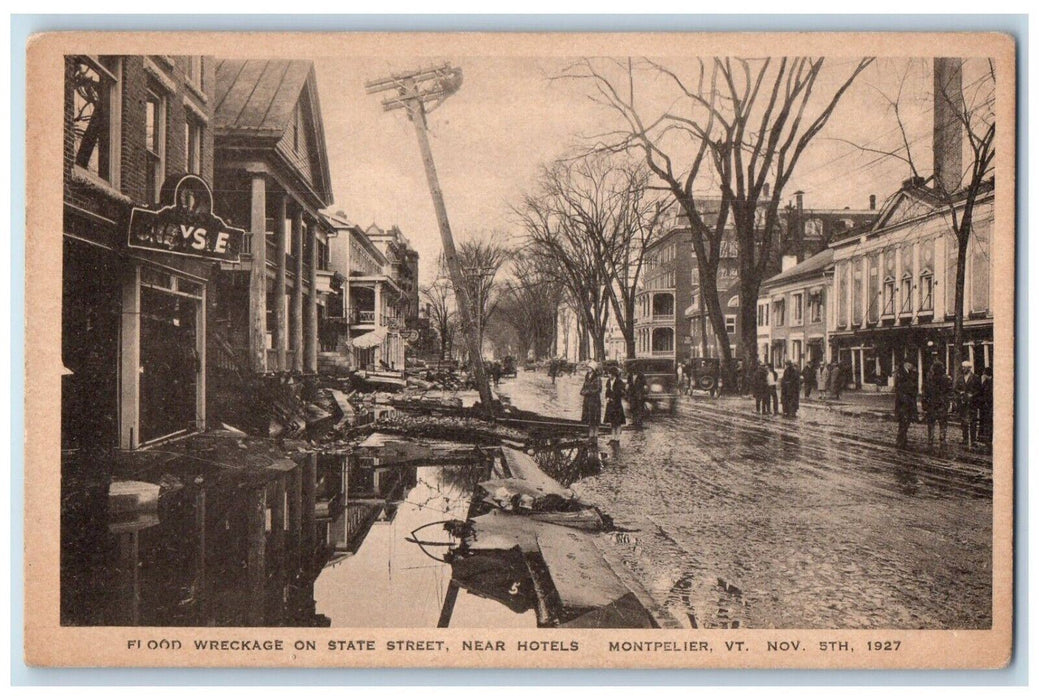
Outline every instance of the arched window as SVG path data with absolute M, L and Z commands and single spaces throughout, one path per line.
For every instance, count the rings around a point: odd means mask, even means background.
M 727 305 L 730 308 L 739 308 L 739 295 L 734 295 L 728 300 Z
M 921 244 L 920 255 L 921 260 L 919 278 L 919 311 L 924 312 L 933 311 L 934 305 L 933 291 L 934 283 L 934 239 L 928 239 Z
M 674 331 L 670 328 L 655 328 L 652 333 L 652 352 L 655 354 L 666 354 L 674 351 Z
M 653 317 L 669 317 L 674 316 L 674 297 L 670 294 L 653 294 Z

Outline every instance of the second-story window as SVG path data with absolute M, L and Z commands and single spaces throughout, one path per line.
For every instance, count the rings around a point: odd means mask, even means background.
M 146 177 L 146 201 L 150 204 L 158 203 L 159 193 L 165 174 L 166 112 L 165 99 L 158 90 L 149 89 L 145 104 L 145 139 L 147 164 Z
M 785 300 L 780 299 L 772 303 L 772 317 L 774 326 L 779 327 L 784 326 L 785 322 Z
M 190 173 L 197 174 L 201 174 L 202 146 L 202 136 L 203 126 L 195 116 L 189 112 L 186 114 L 185 125 L 185 168 Z
M 82 56 L 76 58 L 69 67 L 68 80 L 71 84 L 73 109 L 72 124 L 74 143 L 74 162 L 75 166 L 118 187 L 118 135 L 116 131 L 120 106 L 120 85 L 121 63 L 119 57 L 103 57 L 95 58 Z
M 933 293 L 934 279 L 934 239 L 923 241 L 920 250 L 919 297 L 919 311 L 924 312 L 933 311 L 934 305 Z
M 792 316 L 791 325 L 801 325 L 803 322 L 803 293 L 796 293 L 792 295 Z

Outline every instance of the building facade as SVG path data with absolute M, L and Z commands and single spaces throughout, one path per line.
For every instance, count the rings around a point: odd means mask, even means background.
M 690 300 L 694 283 L 693 268 L 692 235 L 688 227 L 679 224 L 675 223 L 647 249 L 641 286 L 636 297 L 635 332 L 636 358 L 683 358 L 690 354 L 690 319 L 678 311 L 680 300 Z
M 62 348 L 65 373 L 62 382 L 62 446 L 70 451 L 119 448 L 129 451 L 175 435 L 206 429 L 207 304 L 214 263 L 227 256 L 228 235 L 215 217 L 222 212 L 212 203 L 213 157 L 212 109 L 214 78 L 214 60 L 199 56 L 69 56 L 65 58 Z M 162 234 L 156 222 L 162 210 L 171 222 L 215 222 L 190 228 L 199 236 L 186 241 Z M 214 248 L 216 236 L 223 236 L 220 253 Z
M 402 291 L 402 277 L 417 288 L 417 253 L 413 256 L 415 277 L 405 274 L 408 248 L 400 246 L 393 236 L 382 235 L 381 246 L 368 235 L 368 231 L 383 231 L 374 225 L 366 231 L 348 220 L 342 212 L 325 217 L 336 234 L 330 240 L 330 255 L 329 266 L 334 276 L 322 336 L 326 352 L 347 358 L 349 367 L 356 369 L 404 369 L 405 360 L 402 318 L 412 302 Z M 384 249 L 400 255 L 401 263 L 393 264 Z
M 318 284 L 319 271 L 328 267 L 328 238 L 332 231 L 319 212 L 333 201 L 314 65 L 310 61 L 219 60 L 216 66 L 214 113 L 216 199 L 229 218 L 248 233 L 241 263 L 222 265 L 213 306 L 212 349 L 222 357 L 219 366 L 243 357 L 253 373 L 280 372 L 312 373 L 317 371 L 318 327 L 325 295 L 331 290 Z
M 838 361 L 849 364 L 856 384 L 890 384 L 896 364 L 909 360 L 917 365 L 921 383 L 933 359 L 940 359 L 947 365 L 951 358 L 957 258 L 957 242 L 948 205 L 919 179 L 908 181 L 888 200 L 875 224 L 863 232 L 851 232 L 830 243 L 834 253 L 834 272 L 829 317 L 831 353 Z M 994 222 L 994 190 L 990 190 L 977 200 L 965 274 L 963 357 L 980 369 L 992 363 L 993 318 L 991 305 L 993 264 L 990 248 Z
M 779 367 L 789 359 L 800 369 L 810 364 L 820 364 L 829 361 L 827 310 L 829 294 L 828 286 L 832 277 L 834 253 L 832 249 L 827 249 L 797 264 L 792 264 L 786 269 L 762 283 L 757 304 L 757 356 L 760 361 Z

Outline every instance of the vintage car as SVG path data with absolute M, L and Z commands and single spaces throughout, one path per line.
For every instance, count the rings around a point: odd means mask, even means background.
M 667 358 L 640 358 L 626 361 L 626 369 L 630 376 L 636 367 L 640 370 L 645 378 L 647 388 L 646 401 L 654 411 L 662 410 L 666 407 L 669 412 L 674 412 L 678 396 L 677 378 L 675 360 Z
M 517 372 L 515 358 L 512 356 L 506 356 L 502 362 L 502 377 L 515 377 Z
M 706 391 L 711 391 L 716 389 L 719 383 L 721 368 L 721 361 L 717 358 L 692 358 L 690 362 L 691 366 L 690 378 L 691 388 L 700 389 Z

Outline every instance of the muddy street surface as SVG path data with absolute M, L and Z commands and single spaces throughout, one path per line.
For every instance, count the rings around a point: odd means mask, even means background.
M 605 428 L 599 444 L 605 455 L 603 472 L 574 484 L 575 491 L 610 514 L 623 531 L 609 536 L 608 546 L 654 598 L 676 618 L 697 627 L 808 628 L 988 628 L 991 624 L 992 526 L 991 461 L 952 448 L 941 454 L 927 448 L 925 428 L 913 425 L 908 452 L 894 449 L 894 423 L 803 409 L 797 418 L 755 417 L 751 399 L 710 399 L 703 394 L 681 399 L 675 413 L 651 415 L 644 431 L 624 430 L 619 447 L 611 450 Z M 563 376 L 554 385 L 543 372 L 520 372 L 518 378 L 503 381 L 500 390 L 518 407 L 551 415 L 580 418 L 580 376 Z

